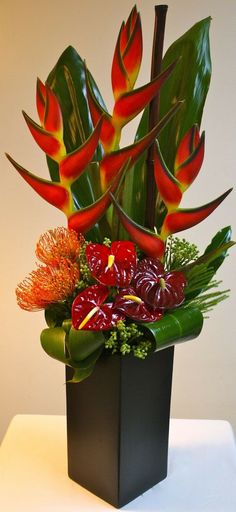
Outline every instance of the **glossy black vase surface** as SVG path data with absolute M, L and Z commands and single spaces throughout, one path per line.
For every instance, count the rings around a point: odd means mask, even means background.
M 114 506 L 120 508 L 165 478 L 167 474 L 168 440 L 174 346 L 152 354 L 144 361 L 131 356 L 102 356 L 97 363 L 94 372 L 89 378 L 78 384 L 67 383 L 67 426 L 68 448 L 68 473 L 71 478 L 90 491 Z M 71 378 L 71 368 L 66 368 L 67 380 Z

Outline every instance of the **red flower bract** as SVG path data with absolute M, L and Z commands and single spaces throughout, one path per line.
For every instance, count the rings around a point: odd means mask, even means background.
M 101 285 L 94 285 L 87 288 L 76 297 L 72 305 L 72 323 L 74 328 L 80 330 L 108 330 L 115 326 L 118 320 L 125 318 L 122 314 L 114 310 L 113 303 L 104 303 L 109 293 L 109 289 L 105 286 Z
M 116 286 L 121 287 L 129 285 L 134 275 L 136 268 L 136 257 L 135 246 L 132 242 L 126 241 L 117 241 L 112 243 L 110 248 L 104 245 L 90 243 L 86 249 L 86 257 L 92 276 L 98 280 L 101 283 L 108 286 Z
M 164 267 L 158 259 L 150 258 L 144 258 L 139 264 L 135 275 L 133 281 L 136 290 L 138 294 L 144 301 L 155 309 L 159 308 L 162 309 L 171 309 L 182 304 L 184 300 L 184 289 L 187 283 L 184 273 L 176 271 L 170 272 L 165 272 Z
M 128 317 L 134 320 L 142 322 L 153 322 L 161 319 L 163 313 L 159 310 L 154 310 L 141 299 L 137 294 L 134 288 L 129 287 L 123 289 L 116 297 L 115 301 L 114 306 L 117 310 L 123 313 Z

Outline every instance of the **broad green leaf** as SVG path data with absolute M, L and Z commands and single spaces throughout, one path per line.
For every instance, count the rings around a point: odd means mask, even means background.
M 102 352 L 102 347 L 100 347 L 88 357 L 82 361 L 81 361 L 75 365 L 71 364 L 74 368 L 74 373 L 72 379 L 67 382 L 76 383 L 81 382 L 81 381 L 90 376 L 94 369 L 96 362 L 100 356 Z
M 42 331 L 40 338 L 41 344 L 45 352 L 51 357 L 57 360 L 66 364 L 68 360 L 65 353 L 65 341 L 66 333 L 62 327 L 56 327 L 52 328 L 47 328 Z
M 162 69 L 164 69 L 177 58 L 181 57 L 180 61 L 167 81 L 163 86 L 161 90 L 160 101 L 160 116 L 164 115 L 173 103 L 178 100 L 184 100 L 185 102 L 182 108 L 163 130 L 159 138 L 162 153 L 165 161 L 170 170 L 173 170 L 173 164 L 177 147 L 182 137 L 195 123 L 200 126 L 204 106 L 210 82 L 211 72 L 211 63 L 209 43 L 209 38 L 210 16 L 197 23 L 181 37 L 173 43 L 167 51 L 162 62 Z
M 184 342 L 195 338 L 200 334 L 203 324 L 203 315 L 199 309 L 182 307 L 165 314 L 163 318 L 157 322 L 145 324 L 141 324 L 143 330 L 151 340 L 156 350 L 166 348 L 175 344 Z
M 84 142 L 89 136 L 93 128 L 88 108 L 85 81 L 85 77 L 84 62 L 73 47 L 69 46 L 62 54 L 48 77 L 47 82 L 52 88 L 58 98 L 62 110 L 64 131 L 64 141 L 68 152 L 72 152 Z M 101 105 L 105 108 L 104 103 L 94 80 L 90 75 L 93 90 Z M 97 157 L 101 157 L 100 150 Z
M 202 256 L 201 256 L 191 263 L 180 269 L 186 274 L 187 280 L 189 283 L 185 295 L 187 300 L 193 299 L 207 288 L 214 275 L 224 260 L 227 254 L 229 248 L 236 244 L 231 239 L 231 227 L 228 226 L 219 231 L 213 238 L 211 242 L 207 247 Z
M 81 145 L 89 136 L 93 129 L 87 101 L 85 78 L 84 62 L 74 48 L 69 46 L 62 54 L 55 66 L 48 76 L 47 82 L 55 93 L 59 101 L 62 110 L 64 131 L 64 142 L 68 153 L 73 151 Z M 72 189 L 75 204 L 77 208 L 85 207 L 94 202 L 100 195 L 98 190 L 99 180 L 94 164 L 91 163 L 81 177 L 73 184 Z M 47 158 L 50 175 L 52 180 L 59 181 L 58 166 L 52 159 Z M 91 85 L 94 93 L 101 105 L 106 109 L 101 95 L 93 78 L 89 72 Z M 88 238 L 97 242 L 101 241 L 101 235 L 98 225 L 88 234 Z M 100 160 L 102 155 L 101 147 L 99 146 L 94 157 L 95 161 Z
M 232 235 L 232 231 L 231 226 L 227 226 L 216 233 L 211 242 L 207 247 L 204 253 L 205 255 L 210 254 L 215 250 L 223 246 L 229 242 L 230 242 Z M 226 249 L 219 255 L 221 256 L 217 257 L 212 261 L 211 262 L 210 267 L 214 268 L 215 273 L 216 272 L 223 262 L 227 254 L 227 249 Z
M 77 362 L 84 360 L 90 356 L 98 349 L 104 345 L 105 339 L 102 331 L 77 330 L 72 327 L 69 333 L 68 338 L 67 344 L 70 355 L 73 360 Z
M 211 73 L 211 63 L 209 43 L 209 34 L 210 18 L 206 18 L 196 24 L 181 37 L 170 46 L 163 59 L 162 66 L 163 70 L 172 62 L 182 56 L 173 72 L 161 89 L 160 98 L 160 118 L 164 115 L 175 101 L 184 100 L 184 103 L 182 107 L 163 129 L 158 138 L 163 156 L 168 167 L 172 172 L 176 150 L 181 139 L 186 132 L 190 128 L 196 123 L 200 126 L 204 106 L 209 86 Z M 143 172 L 139 174 L 134 171 L 127 178 L 127 190 L 123 205 L 128 214 L 137 221 L 141 222 L 140 215 L 143 215 L 143 205 L 145 202 L 145 186 L 143 191 L 143 183 L 146 179 L 145 163 L 143 167 Z M 157 196 L 156 215 L 156 225 L 158 229 L 162 224 L 166 211 L 164 203 Z M 143 114 L 142 118 L 137 131 L 136 138 L 144 136 L 148 129 L 148 109 L 146 109 Z M 132 198 L 130 202 L 128 196 L 128 185 L 134 193 L 130 192 Z M 135 193 L 135 189 L 141 192 L 141 198 Z M 138 170 L 139 161 L 135 169 Z
M 209 252 L 204 254 L 194 261 L 183 267 L 180 269 L 187 275 L 189 271 L 190 270 L 195 267 L 199 265 L 204 264 L 209 268 L 211 268 L 214 270 L 213 274 L 214 274 L 224 260 L 225 256 L 227 253 L 228 249 L 234 245 L 235 245 L 235 241 L 230 241 L 226 243 L 224 243 L 220 246 L 213 249 Z M 217 265 L 215 270 L 215 262 L 216 260 L 218 265 Z M 220 259 L 221 263 L 219 265 L 218 262 Z
M 147 151 L 145 151 L 141 158 L 138 161 L 128 172 L 124 180 L 124 184 L 120 204 L 128 215 L 131 218 L 140 225 L 144 225 L 146 194 L 146 174 L 147 176 L 146 165 Z M 135 142 L 144 137 L 148 131 L 148 109 L 145 109 L 144 113 L 141 119 L 135 138 Z M 125 229 L 120 224 L 119 231 L 119 236 L 116 238 L 123 239 L 127 239 L 129 238 Z
M 61 326 L 63 321 L 70 316 L 70 312 L 67 305 L 58 303 L 59 304 L 54 304 L 45 309 L 45 319 L 48 326 L 52 328 L 57 326 Z

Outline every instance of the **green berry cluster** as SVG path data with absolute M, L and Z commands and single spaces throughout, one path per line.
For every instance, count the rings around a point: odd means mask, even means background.
M 106 340 L 105 345 L 105 349 L 112 351 L 112 354 L 119 354 L 124 355 L 132 353 L 136 357 L 141 359 L 145 359 L 152 349 L 152 345 L 150 341 L 145 339 L 143 334 L 136 323 L 126 323 L 126 321 L 119 320 L 114 328 L 109 332 L 109 336 Z
M 182 268 L 181 267 L 198 258 L 199 255 L 199 251 L 196 245 L 189 242 L 185 239 L 180 239 L 177 237 L 169 236 L 166 246 L 165 255 L 165 267 L 166 271 L 175 270 Z
M 80 291 L 85 288 L 90 284 L 91 280 L 91 275 L 87 262 L 85 253 L 86 249 L 86 248 L 89 243 L 88 241 L 84 241 L 80 248 L 80 254 L 79 259 L 80 269 L 81 279 L 78 284 Z M 83 282 L 83 287 L 82 285 Z

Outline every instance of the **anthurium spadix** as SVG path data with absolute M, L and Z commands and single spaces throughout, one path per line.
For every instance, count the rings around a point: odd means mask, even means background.
M 165 248 L 165 244 L 158 234 L 154 233 L 150 230 L 139 225 L 130 218 L 124 211 L 118 203 L 113 195 L 110 192 L 111 199 L 114 206 L 117 214 L 123 226 L 131 238 L 139 247 L 146 255 L 162 260 L 164 255 Z
M 49 203 L 57 208 L 61 210 L 68 216 L 73 210 L 73 201 L 70 192 L 60 183 L 49 181 L 36 176 L 25 169 L 10 157 L 10 155 L 6 154 L 7 158 L 26 182 L 44 199 Z
M 182 105 L 182 101 L 177 101 L 174 105 L 160 121 L 159 121 L 155 127 L 142 138 L 133 144 L 108 154 L 104 156 L 100 163 L 100 168 L 101 182 L 102 190 L 106 190 L 110 182 L 122 165 L 130 158 L 130 167 L 134 164 L 141 155 L 152 143 L 162 129 L 174 115 Z
M 113 92 L 115 99 L 124 93 L 132 89 L 133 88 L 137 78 L 141 64 L 143 47 L 142 40 L 142 32 L 140 15 L 137 10 L 135 5 L 130 14 L 126 23 L 122 23 L 115 49 L 112 66 L 112 71 L 111 75 Z

